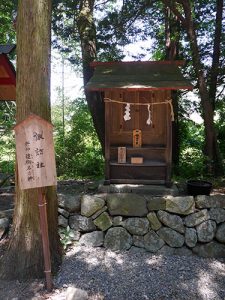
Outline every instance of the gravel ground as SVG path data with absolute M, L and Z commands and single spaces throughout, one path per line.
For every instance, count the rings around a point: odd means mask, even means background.
M 198 299 L 203 300 L 220 299 L 225 300 L 225 260 L 205 259 L 194 256 L 185 257 L 153 255 L 147 252 L 113 252 L 99 248 L 90 248 L 77 246 L 68 251 L 63 261 L 61 269 L 58 275 L 54 280 L 55 288 L 52 293 L 45 293 L 43 282 L 37 280 L 24 283 L 17 282 L 0 282 L 0 299 L 16 300 L 33 299 L 37 300 L 41 299 L 58 300 L 66 299 L 67 289 L 70 287 L 80 288 L 88 293 L 88 299 L 95 300 L 103 299 L 108 300 L 114 299 L 119 300 L 139 300 L 143 299 L 160 300 L 164 299 L 177 300 L 193 300 Z

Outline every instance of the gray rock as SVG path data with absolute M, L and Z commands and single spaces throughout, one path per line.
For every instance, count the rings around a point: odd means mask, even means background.
M 211 219 L 215 221 L 216 221 L 217 224 L 224 222 L 225 222 L 225 209 L 221 208 L 211 208 L 209 211 L 210 220 Z
M 182 218 L 176 215 L 173 215 L 167 212 L 163 211 L 159 210 L 161 211 L 158 211 L 157 215 L 159 219 L 162 223 L 168 227 L 169 227 L 181 233 L 184 233 L 185 229 L 184 227 Z
M 149 222 L 147 218 L 139 218 L 135 217 L 137 218 L 130 218 L 126 219 L 123 223 L 123 227 L 128 230 L 129 233 L 133 235 L 143 235 L 147 233 L 149 229 Z
M 144 244 L 144 237 L 139 235 L 133 235 L 133 245 L 137 247 L 143 248 L 145 247 Z
M 168 197 L 166 200 L 166 210 L 170 212 L 182 215 L 188 215 L 195 211 L 195 205 L 194 198 L 191 196 L 187 196 L 185 197 Z
M 132 239 L 131 235 L 127 232 L 125 228 L 119 227 L 113 227 L 108 230 L 105 236 L 104 245 L 104 247 L 115 251 L 118 250 L 129 250 L 132 244 Z
M 162 225 L 157 216 L 155 212 L 150 212 L 147 216 L 148 219 L 150 224 L 151 229 L 156 230 L 158 230 Z
M 58 194 L 58 198 L 59 206 L 65 209 L 71 213 L 73 213 L 80 212 L 81 203 L 80 196 L 80 195 L 62 194 Z
M 66 298 L 64 299 L 69 300 L 88 300 L 88 293 L 85 291 L 78 288 L 73 287 L 69 287 L 66 292 Z
M 191 250 L 184 246 L 180 248 L 174 248 L 174 255 L 181 256 L 192 256 L 193 254 Z
M 0 227 L 1 229 L 5 229 L 9 227 L 9 222 L 8 218 L 1 218 L 0 221 Z
M 108 213 L 107 212 L 103 212 L 101 215 L 94 220 L 94 223 L 100 230 L 105 231 L 112 226 L 112 221 Z
M 171 247 L 182 247 L 184 243 L 184 236 L 176 231 L 170 228 L 165 227 L 161 227 L 157 232 L 158 235 Z
M 66 218 L 68 218 L 70 214 L 67 210 L 64 209 L 59 207 L 58 209 L 58 213 Z
M 59 215 L 58 218 L 58 226 L 65 227 L 65 229 L 68 225 L 68 219 L 61 215 Z
M 92 247 L 98 247 L 103 245 L 104 235 L 102 231 L 92 231 L 94 232 L 87 233 L 82 235 L 79 241 L 79 244 Z
M 198 239 L 198 241 L 203 242 L 210 242 L 214 238 L 216 230 L 216 222 L 211 220 L 209 220 L 202 223 L 196 227 Z
M 165 244 L 157 253 L 158 254 L 166 256 L 170 256 L 174 255 L 175 248 L 173 248 Z
M 101 198 L 91 195 L 83 195 L 81 198 L 81 215 L 88 217 L 92 216 L 95 213 L 99 210 L 102 209 L 105 204 L 105 201 Z
M 92 220 L 96 219 L 96 218 L 104 212 L 107 211 L 107 206 L 104 206 L 103 208 L 99 210 L 94 214 L 91 216 Z
M 133 246 L 129 249 L 129 253 L 135 254 L 138 253 L 143 253 L 147 251 L 143 248 L 141 248 Z
M 209 220 L 209 214 L 207 210 L 208 209 L 204 209 L 192 214 L 186 217 L 185 218 L 184 222 L 187 227 L 192 227 L 196 226 L 205 221 Z
M 187 227 L 185 231 L 185 242 L 188 247 L 192 248 L 196 246 L 197 242 L 197 234 L 195 229 L 193 228 L 189 228 Z
M 115 216 L 117 217 L 113 217 L 113 226 L 122 226 L 123 218 L 122 216 Z
M 118 194 L 108 194 L 107 199 L 108 208 L 111 215 L 130 216 L 135 217 L 139 217 L 146 216 L 148 212 L 147 209 L 146 200 L 143 196 L 134 194 L 129 194 L 123 193 L 125 194 L 120 194 L 116 193 Z
M 7 209 L 9 210 L 0 211 L 0 218 L 7 218 L 11 219 L 13 217 L 14 209 Z
M 91 218 L 89 218 L 79 215 L 71 215 L 69 218 L 69 224 L 70 228 L 71 228 L 77 231 L 84 232 L 88 232 L 96 230 L 96 227 L 93 222 Z
M 5 232 L 6 230 L 9 226 L 9 219 L 7 218 L 1 218 L 0 221 L 0 240 L 1 238 Z
M 151 197 L 147 199 L 147 206 L 149 211 L 160 210 L 165 210 L 166 208 L 166 198 L 160 197 Z
M 155 253 L 153 252 L 157 252 L 160 248 L 162 248 L 165 243 L 164 242 L 159 236 L 157 236 L 159 235 L 152 230 L 151 231 L 147 233 L 144 237 L 144 245 L 146 250 Z
M 199 208 L 214 208 L 216 207 L 221 208 L 225 208 L 225 196 L 223 195 L 214 195 L 210 196 L 200 195 L 196 197 L 196 207 Z
M 219 242 L 224 243 L 225 243 L 225 223 L 223 223 L 219 225 L 216 233 L 216 238 Z
M 225 256 L 225 245 L 219 243 L 215 241 L 212 241 L 212 242 L 204 244 L 197 244 L 197 246 L 192 249 L 194 253 L 198 255 L 203 257 L 214 258 L 224 258 Z

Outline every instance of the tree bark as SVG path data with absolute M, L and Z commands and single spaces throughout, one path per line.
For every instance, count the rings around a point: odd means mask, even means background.
M 93 16 L 93 12 L 95 0 L 80 0 L 80 10 L 79 15 L 77 21 L 77 25 L 81 42 L 82 55 L 83 71 L 83 77 L 84 87 L 93 75 L 94 69 L 90 67 L 90 63 L 96 59 L 96 31 Z M 100 93 L 96 92 L 91 92 L 85 91 L 86 98 L 96 131 L 104 153 L 104 139 L 105 135 L 104 124 L 104 102 L 102 98 Z
M 34 1 L 30 0 L 20 0 L 18 4 L 17 35 L 17 95 L 16 99 L 17 109 L 17 113 L 16 117 L 17 123 L 26 118 L 30 113 L 34 113 L 49 121 L 50 119 L 50 52 L 51 48 L 50 44 L 51 24 L 51 0 Z M 8 250 L 2 258 L 0 269 L 1 277 L 7 279 L 23 279 L 43 277 L 44 273 L 43 252 L 39 221 L 38 196 L 38 189 L 20 190 L 17 179 L 18 173 L 16 169 L 16 189 L 15 206 L 12 233 L 10 237 Z M 49 234 L 52 266 L 52 270 L 56 272 L 61 262 L 61 250 L 58 232 L 57 211 L 58 206 L 55 187 L 46 187 L 46 194 Z
M 179 23 L 176 16 L 172 15 L 170 8 L 165 7 L 165 44 L 165 60 L 175 60 L 179 59 L 179 50 L 180 32 L 180 28 Z M 172 164 L 177 167 L 173 169 L 177 172 L 179 164 L 180 146 L 179 123 L 178 106 L 178 102 L 179 100 L 177 91 L 172 91 L 171 94 L 172 101 L 174 112 L 174 120 L 172 123 Z

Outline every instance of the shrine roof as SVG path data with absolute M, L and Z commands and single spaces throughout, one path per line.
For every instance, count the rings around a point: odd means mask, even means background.
M 167 89 L 171 90 L 186 89 L 192 90 L 193 88 L 192 84 L 182 74 L 178 66 L 183 64 L 181 61 L 146 61 L 144 62 L 140 61 L 138 62 L 94 62 L 90 65 L 95 68 L 93 76 L 87 84 L 86 89 L 90 91 L 102 91 L 110 89 L 118 89 L 141 90 L 156 90 Z

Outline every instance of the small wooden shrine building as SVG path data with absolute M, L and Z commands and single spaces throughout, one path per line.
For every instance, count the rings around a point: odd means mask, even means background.
M 15 47 L 15 45 L 0 45 L 0 101 L 15 101 L 16 99 L 16 73 L 14 68 L 7 55 L 11 52 L 12 52 Z
M 105 105 L 105 175 L 106 183 L 160 184 L 164 184 L 169 185 L 171 181 L 171 167 L 172 147 L 171 143 L 172 131 L 171 123 L 174 117 L 171 95 L 171 90 L 192 89 L 190 82 L 183 77 L 178 67 L 183 62 L 175 61 L 155 61 L 141 62 L 105 62 L 107 63 L 96 62 L 91 64 L 95 69 L 93 77 L 92 77 L 85 88 L 89 91 L 98 91 L 103 93 Z

